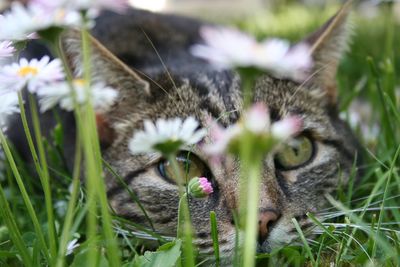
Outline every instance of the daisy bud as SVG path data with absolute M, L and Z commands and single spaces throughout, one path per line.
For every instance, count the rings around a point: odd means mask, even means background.
M 203 198 L 214 192 L 213 191 L 212 184 L 204 177 L 200 177 L 202 178 L 195 177 L 189 181 L 188 187 L 189 193 L 192 197 L 197 198 Z

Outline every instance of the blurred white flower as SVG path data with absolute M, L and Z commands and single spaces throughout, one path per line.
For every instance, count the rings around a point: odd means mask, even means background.
M 259 134 L 263 133 L 269 126 L 270 124 L 269 112 L 265 105 L 261 103 L 255 103 L 248 111 L 243 114 L 243 116 L 244 128 L 245 128 L 254 133 Z
M 135 133 L 129 144 L 129 148 L 132 154 L 154 152 L 158 152 L 164 155 L 170 155 L 178 151 L 180 148 L 198 143 L 206 134 L 206 129 L 198 129 L 199 123 L 192 117 L 188 117 L 183 121 L 179 118 L 169 119 L 171 120 L 158 119 L 155 124 L 148 120 L 144 120 L 144 130 Z
M 256 103 L 248 110 L 244 114 L 239 122 L 224 129 L 215 122 L 212 122 L 210 126 L 210 135 L 211 143 L 204 146 L 203 148 L 205 152 L 211 155 L 221 155 L 226 152 L 238 153 L 238 141 L 242 138 L 253 138 L 254 143 L 258 149 L 266 151 L 267 152 L 284 141 L 298 133 L 302 128 L 302 121 L 299 117 L 293 116 L 287 117 L 271 124 L 269 111 L 263 103 Z
M 88 11 L 92 14 L 98 14 L 98 11 L 103 10 L 112 10 L 118 12 L 122 12 L 127 9 L 129 5 L 128 0 L 69 0 L 32 0 L 31 3 L 41 6 L 49 11 L 53 10 L 60 9 L 75 11 L 81 11 L 83 10 Z
M 10 114 L 11 115 L 20 111 L 19 109 L 18 102 L 18 97 L 16 93 L 14 92 L 4 94 L 0 94 L 1 101 L 0 110 L 0 127 L 2 130 L 6 130 L 7 120 Z
M 285 140 L 291 137 L 297 133 L 301 129 L 302 125 L 302 121 L 299 117 L 293 116 L 291 116 L 283 119 L 272 124 L 271 127 L 270 131 L 273 137 L 274 137 L 281 140 Z
M 351 105 L 347 108 L 346 112 L 341 112 L 339 116 L 342 119 L 347 121 L 353 130 L 360 133 L 362 138 L 368 143 L 372 143 L 376 142 L 379 136 L 380 131 L 380 127 L 377 121 L 374 117 L 373 109 L 370 103 L 362 100 L 356 100 L 351 103 Z
M 0 69 L 0 91 L 19 91 L 26 85 L 30 92 L 36 92 L 38 88 L 52 82 L 54 82 L 64 78 L 64 74 L 62 68 L 61 61 L 57 59 L 50 60 L 49 56 L 44 56 L 41 60 L 33 59 L 29 61 L 24 58 L 20 59 L 19 63 L 14 63 L 5 66 Z
M 236 139 L 241 133 L 243 128 L 240 124 L 236 124 L 232 125 L 227 128 L 224 128 L 215 121 L 212 121 L 209 125 L 209 136 L 211 140 L 211 144 L 205 145 L 203 148 L 206 153 L 212 155 L 220 155 L 224 153 L 227 149 L 232 140 Z
M 29 39 L 29 35 L 33 33 L 34 31 L 33 25 L 34 21 L 33 11 L 26 8 L 19 2 L 12 2 L 10 10 L 3 13 L 0 17 L 0 40 L 22 40 Z
M 287 77 L 296 80 L 300 80 L 305 79 L 308 72 L 312 66 L 312 60 L 309 48 L 306 44 L 301 44 L 291 47 L 287 41 L 279 39 L 269 39 L 259 42 L 252 36 L 231 28 L 205 26 L 200 29 L 200 34 L 204 41 L 204 44 L 196 44 L 191 47 L 191 53 L 195 56 L 204 59 L 219 68 L 244 67 L 254 67 L 269 71 L 278 76 Z
M 74 109 L 74 100 L 73 95 L 70 89 L 70 85 L 66 82 L 57 82 L 41 87 L 37 92 L 38 98 L 39 96 L 40 111 L 44 112 L 58 105 L 64 110 L 71 111 Z M 118 93 L 115 89 L 107 86 L 103 83 L 98 82 L 90 86 L 90 95 L 92 104 L 96 112 L 104 112 L 109 109 L 109 107 L 113 105 L 117 99 Z M 80 79 L 76 79 L 73 83 L 74 93 L 78 104 L 84 104 L 87 100 L 84 80 Z
M 12 42 L 8 41 L 2 41 L 4 42 L 0 42 L 0 58 L 4 57 L 8 57 L 12 56 L 15 51 L 15 49 L 12 45 Z
M 53 26 L 57 26 L 61 27 L 68 26 L 77 26 L 81 24 L 82 20 L 79 12 L 58 6 L 54 3 L 52 7 L 33 2 L 25 6 L 18 2 L 12 2 L 11 9 L 0 16 L 0 40 L 23 40 L 32 38 L 35 32 L 47 29 Z
M 72 8 L 79 10 L 87 10 L 91 9 L 102 10 L 112 10 L 118 12 L 122 12 L 128 8 L 129 4 L 128 0 L 69 0 L 68 5 Z M 46 0 L 41 0 L 44 1 Z M 52 0 L 47 0 L 50 1 Z
M 81 245 L 78 243 L 78 239 L 74 239 L 69 242 L 68 241 L 66 255 L 68 255 L 72 254 L 75 249 Z

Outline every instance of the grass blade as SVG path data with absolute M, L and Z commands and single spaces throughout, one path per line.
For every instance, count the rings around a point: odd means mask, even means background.
M 294 218 L 292 218 L 292 222 L 294 225 L 304 245 L 306 251 L 311 261 L 312 265 L 313 266 L 317 266 L 317 265 L 310 247 L 305 237 L 303 232 L 302 232 L 301 228 L 298 223 L 296 219 Z
M 219 246 L 218 233 L 217 224 L 216 215 L 214 211 L 211 211 L 210 214 L 211 232 L 211 236 L 212 236 L 214 252 L 216 264 L 215 266 L 218 267 L 220 266 L 220 255 Z
M 10 208 L 4 192 L 3 188 L 0 183 L 0 213 L 2 218 L 8 229 L 11 239 L 13 243 L 17 249 L 22 260 L 25 266 L 32 266 L 32 259 L 27 247 L 24 242 L 21 235 L 17 225 L 16 221 Z

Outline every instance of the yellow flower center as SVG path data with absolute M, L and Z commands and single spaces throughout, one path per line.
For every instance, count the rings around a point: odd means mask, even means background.
M 73 84 L 74 82 L 74 85 L 83 87 L 85 84 L 85 80 L 83 79 L 74 79 Z
M 61 21 L 65 18 L 66 14 L 66 11 L 64 9 L 60 9 L 56 11 L 55 16 L 55 21 Z
M 18 72 L 18 75 L 22 77 L 25 77 L 29 75 L 33 75 L 33 76 L 38 74 L 38 69 L 35 67 L 26 66 L 21 68 L 20 68 Z

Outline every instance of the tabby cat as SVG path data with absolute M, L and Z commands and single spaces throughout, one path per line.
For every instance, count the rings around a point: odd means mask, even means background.
M 129 187 L 137 196 L 151 220 L 155 231 L 164 236 L 174 237 L 177 225 L 178 189 L 168 162 L 156 155 L 132 155 L 128 150 L 128 142 L 134 132 L 142 128 L 144 119 L 170 118 L 194 116 L 205 127 L 208 116 L 216 119 L 226 127 L 237 121 L 242 111 L 241 81 L 237 73 L 231 70 L 216 70 L 203 60 L 195 58 L 188 52 L 191 45 L 202 41 L 198 33 L 203 22 L 179 16 L 156 14 L 138 10 L 131 10 L 122 15 L 109 12 L 102 13 L 93 31 L 92 50 L 92 69 L 94 77 L 119 90 L 119 101 L 97 121 L 105 160 L 122 176 Z M 288 115 L 299 115 L 304 121 L 304 131 L 296 137 L 299 147 L 288 146 L 276 154 L 267 156 L 263 162 L 262 181 L 260 185 L 258 252 L 265 252 L 293 241 L 298 236 L 291 219 L 296 218 L 304 229 L 312 225 L 305 213 L 318 211 L 326 203 L 325 195 L 333 192 L 341 180 L 345 183 L 349 175 L 357 149 L 357 141 L 346 124 L 338 117 L 335 75 L 340 58 L 347 47 L 349 4 L 345 6 L 323 26 L 303 41 L 312 46 L 312 55 L 315 62 L 313 72 L 307 81 L 301 84 L 285 79 L 280 79 L 266 74 L 259 77 L 254 88 L 254 102 L 263 102 L 269 107 L 273 121 Z M 189 165 L 189 176 L 206 176 L 212 181 L 214 192 L 206 200 L 190 199 L 190 206 L 195 234 L 195 243 L 202 255 L 213 254 L 209 216 L 210 211 L 215 211 L 217 216 L 221 255 L 229 261 L 233 254 L 235 243 L 235 228 L 233 215 L 238 207 L 239 162 L 235 161 L 218 167 L 210 164 L 210 159 L 198 147 L 189 153 L 183 150 L 177 157 L 182 169 Z M 117 214 L 138 224 L 151 227 L 141 209 L 111 173 L 106 172 L 106 182 L 110 205 Z M 67 34 L 62 41 L 72 67 L 79 71 L 80 46 L 78 37 L 74 34 Z M 26 145 L 21 134 L 14 132 L 20 122 L 15 119 L 9 135 L 21 152 Z M 61 116 L 65 122 L 65 135 L 75 136 L 73 115 L 65 113 Z M 43 128 L 49 130 L 53 126 L 52 111 L 43 115 Z M 74 138 L 65 142 L 65 155 L 73 155 Z M 32 50 L 38 55 L 38 47 L 32 43 L 25 56 Z

